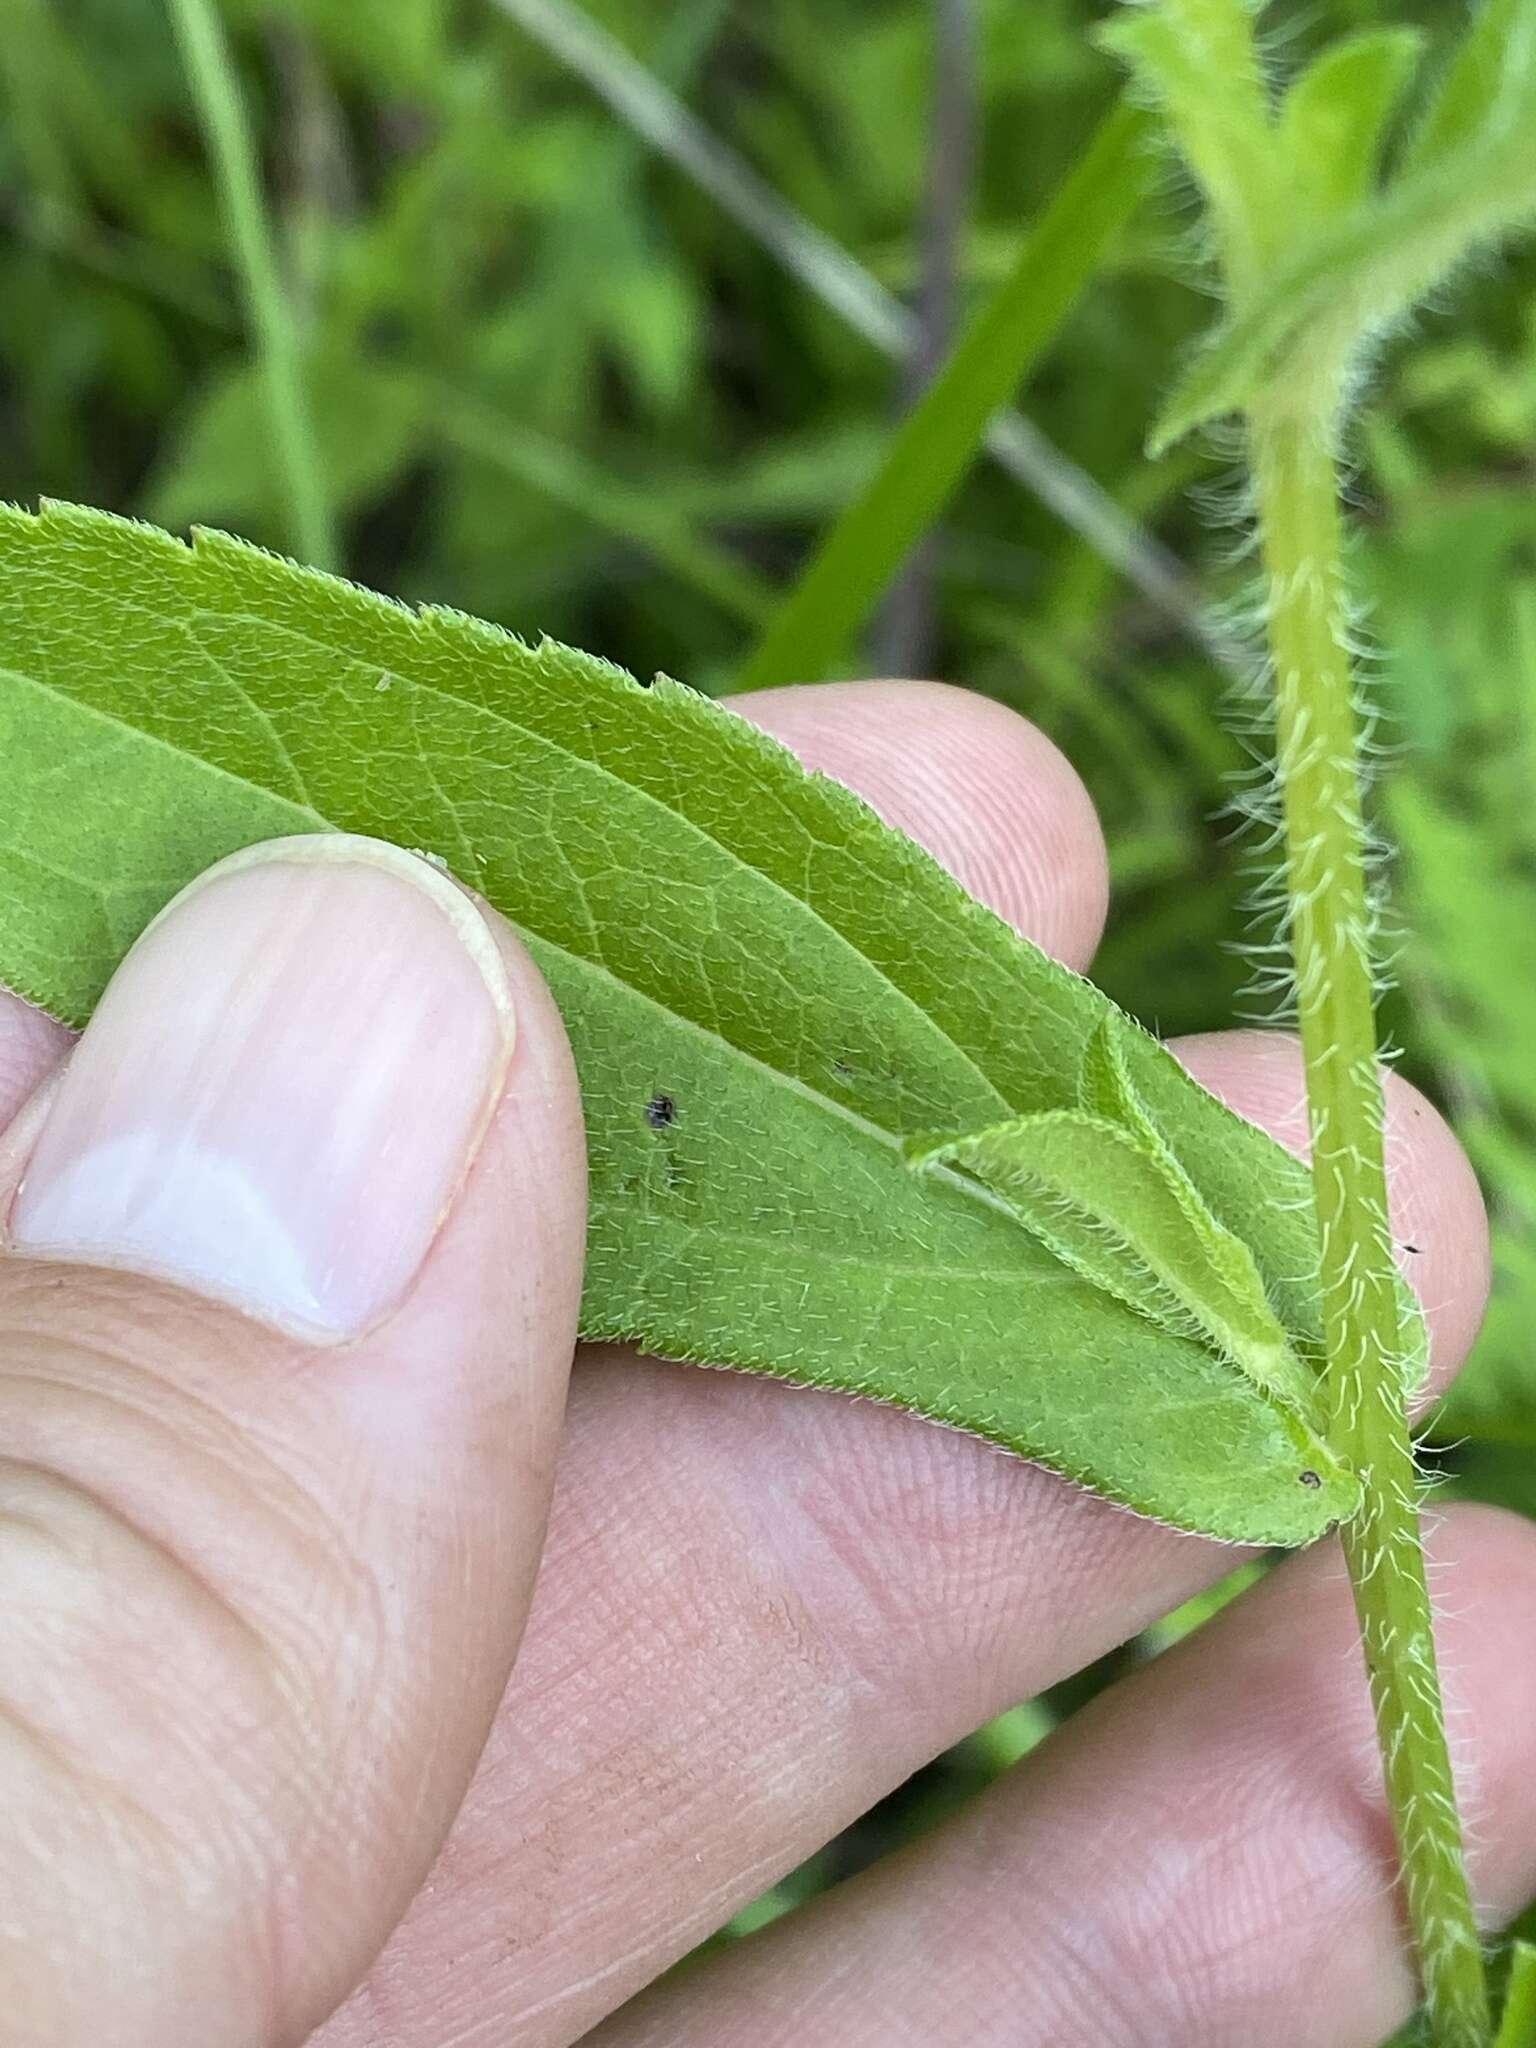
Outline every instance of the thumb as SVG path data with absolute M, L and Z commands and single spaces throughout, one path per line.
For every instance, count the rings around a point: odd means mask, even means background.
M 262 2048 L 301 2042 L 358 1981 L 424 1875 L 461 1799 L 516 1650 L 537 1557 L 576 1322 L 583 1238 L 584 1149 L 574 1072 L 554 1004 L 509 929 L 422 860 L 365 839 L 318 837 L 268 843 L 221 864 L 174 902 L 128 956 L 72 1057 L 0 1144 L 0 1811 L 0 1982 L 14 2047 Z

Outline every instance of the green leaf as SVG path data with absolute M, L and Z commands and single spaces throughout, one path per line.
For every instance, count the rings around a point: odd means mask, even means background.
M 1519 44 L 1536 33 L 1536 18 L 1527 0 L 1483 0 L 1439 83 L 1404 160 L 1404 171 L 1423 167 L 1454 152 L 1484 128 L 1490 113 L 1506 99 L 1522 57 Z
M 1090 1040 L 1083 1059 L 1082 1108 L 1019 1118 L 978 1133 L 909 1144 L 908 1157 L 917 1167 L 960 1166 L 1005 1200 L 1021 1221 L 1067 1265 L 1162 1329 L 1204 1343 L 1249 1376 L 1264 1393 L 1287 1406 L 1304 1431 L 1319 1427 L 1314 1369 L 1297 1357 L 1267 1296 L 1252 1254 L 1212 1213 L 1136 1090 L 1124 1052 L 1124 1027 L 1112 1033 L 1107 1018 Z
M 219 518 L 239 523 L 244 530 L 282 535 L 287 515 L 286 482 L 266 420 L 267 394 L 259 367 L 239 361 L 203 384 L 178 422 L 143 499 L 149 516 L 172 527 Z M 324 469 L 330 501 L 337 514 L 349 514 L 385 490 L 417 452 L 423 434 L 423 404 L 410 374 L 362 359 L 351 349 L 318 355 L 308 366 L 317 452 Z
M 1321 53 L 1288 91 L 1281 109 L 1278 142 L 1294 204 L 1302 213 L 1321 221 L 1367 198 L 1374 187 L 1385 130 L 1415 73 L 1424 38 L 1414 29 L 1393 26 L 1345 37 Z
M 441 611 L 414 612 L 213 534 L 194 544 L 76 508 L 0 512 L 0 749 L 9 777 L 0 841 L 0 979 L 79 1023 L 125 949 L 166 898 L 215 858 L 264 836 L 332 827 L 379 834 L 440 856 L 518 923 L 561 1004 L 584 1084 L 592 1178 L 586 1333 L 890 1401 L 1035 1457 L 1132 1508 L 1231 1540 L 1297 1543 L 1353 1509 L 1357 1489 L 1292 1413 L 1206 1344 L 1158 1327 L 1054 1258 L 996 1195 L 953 1169 L 911 1174 L 901 1148 L 911 1134 L 1076 1109 L 1085 1048 L 1113 1010 L 1101 994 L 1027 945 L 861 804 L 730 713 L 663 678 L 647 690 L 606 664 Z M 1160 1046 L 1127 1025 L 1122 1052 L 1138 1098 L 1178 1151 L 1212 1216 L 1250 1248 L 1270 1300 L 1300 1352 L 1319 1341 L 1308 1175 L 1296 1161 L 1197 1088 Z
M 1231 273 L 1240 280 L 1256 273 L 1267 260 L 1273 235 L 1285 217 L 1276 200 L 1269 98 L 1254 38 L 1251 8 L 1221 0 L 1168 0 L 1161 6 L 1138 6 L 1101 26 L 1095 39 L 1131 69 L 1151 101 L 1164 108 L 1177 132 L 1183 152 L 1206 197 Z
M 1024 244 L 1012 272 L 965 332 L 939 375 L 893 436 L 885 457 L 833 527 L 742 671 L 738 686 L 748 688 L 832 674 L 914 545 L 937 519 L 972 464 L 992 418 L 1008 401 L 1059 330 L 1112 240 L 1140 204 L 1151 172 L 1144 148 L 1147 123 L 1138 111 L 1122 106 L 1112 112 Z
M 1212 1215 L 1178 1154 L 1177 1135 L 1162 1125 L 1137 1088 L 1131 1055 L 1132 1028 L 1110 1012 L 1088 1042 L 1078 1085 L 1083 1108 L 1122 1127 L 1155 1168 L 1196 1241 L 1197 1257 L 1183 1277 L 1170 1270 L 1167 1283 L 1176 1294 L 1189 1293 L 1185 1306 L 1212 1345 L 1226 1352 L 1269 1391 L 1314 1421 L 1315 1367 L 1299 1362 L 1267 1295 L 1249 1248 Z
M 1176 388 L 1150 441 L 1155 454 L 1215 416 L 1246 407 L 1258 393 L 1293 385 L 1309 416 L 1331 411 L 1347 391 L 1352 366 L 1361 349 L 1401 319 L 1467 257 L 1513 230 L 1536 211 L 1536 152 L 1529 139 L 1536 126 L 1536 4 L 1522 0 L 1515 11 L 1494 0 L 1502 64 L 1497 91 L 1483 109 L 1481 122 L 1445 151 L 1421 156 L 1410 171 L 1302 240 L 1289 256 L 1271 266 Z M 1480 20 L 1473 35 L 1494 33 Z

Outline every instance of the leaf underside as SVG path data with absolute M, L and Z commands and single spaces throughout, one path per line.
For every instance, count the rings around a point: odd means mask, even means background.
M 1038 1112 L 977 1133 L 907 1147 L 910 1160 L 920 1168 L 959 1165 L 998 1195 L 1058 1258 L 1093 1284 L 1175 1335 L 1192 1336 L 1230 1361 L 1309 1428 L 1318 1425 L 1316 1373 L 1294 1350 L 1267 1296 L 1249 1249 L 1213 1216 L 1135 1087 L 1123 1055 L 1127 1032 L 1107 1017 L 1085 1049 L 1077 1109 Z
M 163 902 L 216 858 L 267 836 L 331 829 L 370 833 L 438 855 L 518 924 L 562 1007 L 583 1083 L 593 1186 L 584 1333 L 891 1402 L 1030 1456 L 1141 1513 L 1232 1541 L 1303 1543 L 1352 1509 L 1357 1491 L 1306 1421 L 1209 1343 L 1159 1326 L 1055 1257 L 995 1193 L 955 1169 L 912 1174 L 902 1148 L 912 1133 L 972 1131 L 1077 1105 L 1086 1049 L 1108 1027 L 1136 1091 L 1219 1225 L 1246 1248 L 1298 1357 L 1316 1356 L 1319 1331 L 1308 1176 L 1296 1160 L 1207 1095 L 1096 990 L 1028 945 L 861 803 L 730 713 L 662 677 L 648 689 L 604 662 L 442 611 L 417 612 L 211 533 L 193 544 L 82 508 L 47 506 L 39 516 L 0 508 L 0 744 L 8 795 L 0 830 L 0 979 L 73 1024 L 84 1021 L 116 963 Z

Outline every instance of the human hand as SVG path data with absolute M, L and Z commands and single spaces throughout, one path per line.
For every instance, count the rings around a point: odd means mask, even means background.
M 579 1299 L 586 1171 L 577 1088 L 561 1024 L 543 984 L 506 928 L 420 859 L 369 841 L 320 838 L 279 842 L 223 864 L 176 901 L 123 965 L 79 1046 L 0 1138 L 0 1605 L 0 2033 L 9 2048 L 259 2048 L 302 2041 L 355 1985 L 421 1881 L 459 1803 L 507 1677 L 539 1550 Z M 36 1017 L 6 1000 L 0 1122 L 54 1047 Z
M 556 1019 L 516 945 L 499 933 L 519 1026 L 498 1109 L 455 1201 L 470 1126 L 455 1036 L 485 1005 L 430 875 L 388 870 L 274 862 L 209 884 L 174 916 L 204 920 L 121 975 L 73 1075 L 12 1130 L 0 1201 L 38 1144 L 0 1280 L 11 1536 L 0 1544 L 0 1696 L 14 1720 L 1 1917 L 33 2042 L 296 2042 L 363 1973 L 446 1827 L 505 1678 L 532 1572 L 574 1310 L 581 1185 L 579 1118 Z M 575 1381 L 552 1529 L 527 1642 L 435 1876 L 316 2048 L 784 2047 L 822 2039 L 889 2048 L 1121 2042 L 1370 2044 L 1411 1998 L 1390 1896 L 1391 1855 L 1343 1574 L 1331 1544 L 1290 1562 L 1192 1641 L 1120 1684 L 950 1826 L 762 1935 L 615 2011 L 728 1914 L 978 1721 L 1080 1666 L 1230 1567 L 1233 1553 L 1132 1520 L 1034 1467 L 863 1404 L 596 1352 Z M 930 846 L 981 897 L 1078 967 L 1096 944 L 1105 895 L 1102 843 L 1079 784 L 1033 730 L 982 700 L 914 685 L 771 692 L 743 708 Z M 1474 1825 L 1474 1877 L 1493 1920 L 1536 1884 L 1530 1678 L 1504 1648 L 1536 1620 L 1536 1539 L 1513 1518 L 1458 1510 L 1441 1522 L 1435 1551 L 1458 1562 L 1443 1636 Z M 1395 1202 L 1445 1378 L 1464 1354 L 1482 1307 L 1487 1253 L 1476 1187 L 1443 1124 L 1410 1089 L 1392 1084 Z M 47 1182 L 73 1131 L 93 1152 L 83 1250 L 164 1266 L 146 1231 L 175 1223 L 179 1270 L 251 1309 L 370 1324 L 363 1338 L 317 1349 L 163 1283 L 32 1259 Z M 191 1222 L 111 1193 L 166 1184 L 138 1150 L 145 1093 L 175 1133 L 225 1112 L 258 1152 L 260 1212 L 307 1236 L 299 1268 L 236 1261 L 227 1182 L 171 1143 Z M 1298 1064 L 1286 1042 L 1239 1032 L 1179 1048 L 1204 1082 L 1293 1142 L 1304 1125 Z M 57 1050 L 21 1011 L 0 1024 L 0 1075 L 17 1098 Z M 406 1203 L 428 1191 L 415 1233 L 381 1256 L 372 1145 Z M 382 1133 L 336 1107 L 369 1074 Z M 217 1088 L 180 1083 L 215 1026 Z M 431 987 L 428 1013 L 406 1032 L 390 998 Z

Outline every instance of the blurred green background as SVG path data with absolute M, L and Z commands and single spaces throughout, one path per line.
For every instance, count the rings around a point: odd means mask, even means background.
M 725 692 L 818 534 L 858 489 L 929 364 L 1006 266 L 1119 89 L 1088 33 L 1105 8 L 1066 0 L 430 0 L 220 0 L 260 150 L 351 575 L 406 598 L 430 598 Z M 871 627 L 861 669 L 946 676 L 1027 712 L 1071 755 L 1101 808 L 1117 887 L 1098 979 L 1156 1029 L 1188 1032 L 1275 1013 L 1253 981 L 1253 848 L 1235 829 L 1234 804 L 1252 757 L 1209 621 L 1241 617 L 1248 586 L 1237 469 L 1197 450 L 1148 464 L 1142 437 L 1182 350 L 1211 315 L 1189 233 L 1194 204 L 1169 170 L 1020 397 L 1031 427 L 1007 467 L 985 456 Z M 1355 523 L 1382 758 L 1377 804 L 1397 855 L 1388 867 L 1386 1028 L 1403 1066 L 1453 1117 L 1483 1177 L 1496 1230 L 1498 1291 L 1476 1358 L 1431 1434 L 1448 1487 L 1536 1510 L 1536 252 L 1492 262 L 1386 351 L 1356 444 Z M 0 497 L 81 499 L 174 525 L 217 523 L 279 548 L 291 543 L 220 210 L 170 22 L 151 0 L 8 0 L 0 43 Z M 745 1919 L 754 1924 L 910 1833 L 1002 1768 L 1122 1662 L 1153 1653 L 1192 1613 L 1046 1702 L 1032 1703 L 937 1764 Z M 1445 6 L 1312 0 L 1270 10 L 1279 59 L 1378 16 L 1448 25 Z M 875 346 L 908 307 L 915 346 Z

